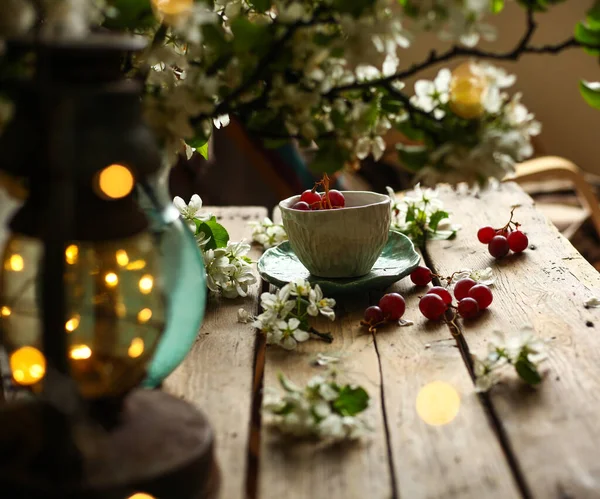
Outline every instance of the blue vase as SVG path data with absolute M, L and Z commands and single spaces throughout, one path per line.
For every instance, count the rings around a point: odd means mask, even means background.
M 154 200 L 149 203 L 146 195 L 141 194 L 141 203 L 150 219 L 152 231 L 156 236 L 161 260 L 161 270 L 164 281 L 166 305 L 166 325 L 153 359 L 150 364 L 143 386 L 150 388 L 158 386 L 184 359 L 195 342 L 204 317 L 207 294 L 206 277 L 203 259 L 193 235 L 179 216 L 179 212 L 171 203 L 166 180 L 159 178 L 153 185 Z

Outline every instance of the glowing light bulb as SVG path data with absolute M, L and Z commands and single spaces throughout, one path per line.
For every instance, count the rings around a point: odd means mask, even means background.
M 136 493 L 126 498 L 129 499 L 157 499 L 153 496 L 145 493 Z
M 416 409 L 419 416 L 425 423 L 434 426 L 440 426 L 445 425 L 453 421 L 459 412 L 460 404 L 460 397 L 456 389 L 448 383 L 441 381 L 435 381 L 422 387 L 417 395 L 416 404 Z
M 143 354 L 144 348 L 144 343 L 142 339 L 138 337 L 137 337 L 132 340 L 132 341 L 128 349 L 128 355 L 132 358 L 136 358 Z
M 37 349 L 33 347 L 28 346 L 20 348 L 11 354 L 10 359 L 10 365 L 15 381 L 22 385 L 31 385 L 36 383 L 44 377 L 46 369 L 46 360 L 43 354 Z
M 0 315 L 3 317 L 8 317 L 10 316 L 12 312 L 10 308 L 7 306 L 2 306 L 0 310 Z
M 126 251 L 121 249 L 116 252 L 116 260 L 118 264 L 122 267 L 126 267 L 129 263 L 129 257 Z
M 148 308 L 144 308 L 138 313 L 137 318 L 138 322 L 142 323 L 146 323 L 152 316 L 152 310 Z
M 126 268 L 128 270 L 140 270 L 145 268 L 147 263 L 143 260 L 135 260 L 127 265 Z
M 65 328 L 67 332 L 72 332 L 77 329 L 80 323 L 80 317 L 79 315 L 75 315 L 65 323 Z
M 113 164 L 104 168 L 98 175 L 98 187 L 102 195 L 111 199 L 118 199 L 127 196 L 132 190 L 134 186 L 134 178 L 130 170 L 125 166 L 117 164 Z
M 70 352 L 70 357 L 75 360 L 81 360 L 88 359 L 92 356 L 92 351 L 89 346 L 83 344 L 81 345 L 75 345 L 71 347 Z
M 193 0 L 151 0 L 157 10 L 161 13 L 167 15 L 175 15 L 184 13 L 190 11 L 193 4 Z
M 147 274 L 143 276 L 142 277 L 139 282 L 139 288 L 141 293 L 144 294 L 148 294 L 152 291 L 153 285 L 153 278 L 151 275 Z
M 67 263 L 71 265 L 75 264 L 77 261 L 78 257 L 79 249 L 77 245 L 72 244 L 67 247 L 65 251 L 65 258 Z
M 22 271 L 24 268 L 24 261 L 22 256 L 18 254 L 14 254 L 9 258 L 8 265 L 8 269 L 13 271 L 18 272 Z
M 105 275 L 105 280 L 106 284 L 110 287 L 115 287 L 118 283 L 118 277 L 114 272 L 110 272 Z

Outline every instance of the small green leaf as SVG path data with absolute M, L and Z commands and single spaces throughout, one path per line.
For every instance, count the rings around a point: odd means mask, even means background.
M 206 245 L 206 249 L 214 249 L 226 247 L 229 240 L 229 235 L 226 229 L 215 220 L 214 216 L 211 220 L 205 221 L 195 220 L 197 227 L 196 234 L 204 233 L 205 237 L 209 237 L 210 239 Z
M 542 380 L 541 376 L 538 371 L 535 365 L 528 360 L 526 356 L 521 356 L 515 364 L 515 368 L 519 376 L 527 383 L 531 385 L 539 384 Z
M 261 13 L 263 13 L 267 11 L 271 6 L 271 1 L 269 0 L 248 0 L 248 3 L 257 11 Z
M 586 21 L 589 28 L 594 31 L 600 31 L 600 0 L 597 0 L 595 4 L 587 13 Z
M 491 10 L 493 14 L 497 14 L 501 12 L 504 8 L 505 3 L 504 0 L 492 0 L 491 5 Z
M 368 393 L 361 387 L 353 387 L 346 385 L 340 389 L 338 398 L 333 403 L 333 409 L 343 416 L 353 416 L 363 411 L 368 407 L 369 397 Z
M 206 160 L 208 160 L 208 142 L 207 142 L 201 146 L 196 148 L 196 151 Z
M 410 222 L 415 221 L 416 217 L 416 212 L 415 214 L 416 209 L 414 205 L 412 204 L 407 206 L 407 212 L 405 218 L 405 222 Z
M 593 48 L 583 48 L 587 53 L 591 55 L 600 55 L 600 32 L 592 29 L 581 22 L 576 24 L 575 33 L 575 40 L 583 44 L 597 46 L 599 49 Z
M 284 390 L 290 393 L 293 392 L 299 392 L 301 391 L 299 387 L 292 382 L 286 377 L 281 373 L 279 373 L 278 376 L 279 381 Z
M 449 217 L 449 213 L 445 211 L 441 210 L 438 210 L 432 214 L 430 218 L 429 224 L 429 228 L 434 232 L 437 231 L 437 228 L 440 222 L 445 219 Z
M 294 408 L 293 404 L 286 403 L 280 408 L 271 412 L 276 415 L 285 415 L 290 413 L 293 412 Z
M 600 110 L 600 82 L 588 82 L 581 80 L 579 84 L 580 93 L 588 104 L 589 105 L 594 108 Z

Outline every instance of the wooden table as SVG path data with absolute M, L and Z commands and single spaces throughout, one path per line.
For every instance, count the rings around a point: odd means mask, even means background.
M 411 327 L 382 329 L 375 338 L 358 325 L 364 309 L 378 300 L 381 292 L 338 301 L 336 322 L 323 321 L 323 330 L 331 330 L 336 340 L 330 345 L 317 340 L 308 341 L 292 352 L 267 347 L 250 325 L 237 323 L 237 310 L 242 307 L 255 314 L 260 293 L 269 287 L 263 283 L 255 285 L 249 298 L 233 300 L 211 299 L 207 315 L 194 347 L 182 365 L 166 380 L 165 389 L 197 405 L 208 414 L 217 434 L 217 454 L 223 475 L 222 497 L 226 499 L 251 498 L 446 498 L 600 498 L 600 308 L 584 308 L 584 301 L 592 295 L 600 296 L 600 276 L 534 207 L 532 200 L 513 184 L 504 184 L 501 188 L 476 195 L 443 189 L 441 196 L 456 222 L 463 227 L 455 241 L 431 241 L 423 259 L 436 272 L 445 276 L 463 268 L 493 268 L 496 276 L 493 307 L 478 319 L 463 325 L 461 337 L 455 340 L 446 324 L 427 322 L 418 311 L 418 296 L 424 292 L 405 279 L 391 288 L 405 295 L 407 306 L 405 317 L 415 322 Z M 327 447 L 312 443 L 290 444 L 261 424 L 261 398 L 264 388 L 279 388 L 276 376 L 280 371 L 300 384 L 319 371 L 309 363 L 319 351 L 343 357 L 342 367 L 350 379 L 364 386 L 372 397 L 367 416 L 375 431 L 358 444 Z M 492 330 L 514 332 L 528 323 L 550 344 L 549 375 L 537 390 L 514 381 L 499 386 L 487 394 L 476 395 L 468 360 L 470 352 L 484 353 Z M 533 246 L 525 254 L 494 261 L 475 237 L 479 226 L 505 224 L 512 204 L 521 204 L 516 217 L 523 225 Z M 423 387 L 437 380 L 451 384 L 460 395 L 460 408 L 455 418 L 445 425 L 429 425 L 417 415 L 415 400 Z M 251 238 L 247 221 L 262 219 L 267 211 L 254 207 L 212 208 L 234 239 Z

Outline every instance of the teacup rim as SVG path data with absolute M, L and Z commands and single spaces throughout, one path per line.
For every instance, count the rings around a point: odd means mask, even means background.
M 357 206 L 352 206 L 341 208 L 337 208 L 333 210 L 309 210 L 305 211 L 299 210 L 293 210 L 290 205 L 295 198 L 295 202 L 300 199 L 301 194 L 297 194 L 280 201 L 278 205 L 281 210 L 287 210 L 295 213 L 316 214 L 330 213 L 337 212 L 355 210 L 367 208 L 369 207 L 391 203 L 391 198 L 386 194 L 379 193 L 372 191 L 366 191 L 362 190 L 356 191 L 339 191 L 343 194 L 371 194 L 380 197 L 380 200 L 368 204 Z

